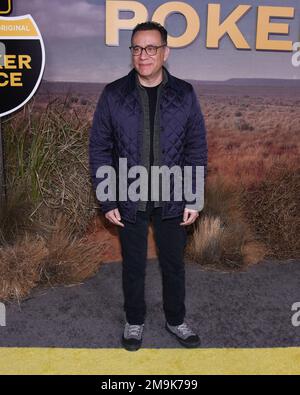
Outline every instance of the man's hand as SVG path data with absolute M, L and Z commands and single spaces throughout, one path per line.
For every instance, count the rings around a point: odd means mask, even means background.
M 182 222 L 179 224 L 184 226 L 192 224 L 196 219 L 199 216 L 199 212 L 196 210 L 185 208 L 184 211 L 183 218 L 183 222 Z
M 116 225 L 124 227 L 124 225 L 121 221 L 120 223 L 121 217 L 118 208 L 111 210 L 106 213 L 105 216 L 110 222 Z

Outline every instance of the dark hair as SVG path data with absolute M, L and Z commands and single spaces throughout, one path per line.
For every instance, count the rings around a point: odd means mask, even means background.
M 138 31 L 151 30 L 155 30 L 159 31 L 161 35 L 161 39 L 163 44 L 167 44 L 167 38 L 168 34 L 166 29 L 159 23 L 154 21 L 149 21 L 141 23 L 140 23 L 136 25 L 132 32 L 131 41 L 131 45 L 132 43 L 133 37 L 136 32 Z

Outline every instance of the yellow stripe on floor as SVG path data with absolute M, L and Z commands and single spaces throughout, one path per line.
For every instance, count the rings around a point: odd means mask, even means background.
M 123 349 L 102 348 L 95 349 L 45 348 L 0 348 L 0 374 L 137 374 L 272 374 L 300 374 L 300 348 L 226 349 L 141 349 L 135 352 L 129 352 Z

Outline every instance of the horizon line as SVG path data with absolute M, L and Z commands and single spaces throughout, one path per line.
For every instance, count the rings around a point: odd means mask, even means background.
M 288 81 L 300 81 L 300 77 L 298 78 L 277 78 L 267 77 L 269 78 L 261 77 L 233 77 L 228 79 L 220 80 L 200 80 L 188 78 L 181 78 L 188 81 L 203 82 L 213 82 L 217 83 L 230 81 L 233 80 L 268 80 L 283 81 L 281 80 Z M 43 78 L 41 82 L 45 82 L 60 83 L 58 82 L 67 83 L 77 83 L 98 84 L 107 84 L 114 81 L 114 80 L 104 82 L 100 81 L 85 81 L 63 80 L 51 80 Z

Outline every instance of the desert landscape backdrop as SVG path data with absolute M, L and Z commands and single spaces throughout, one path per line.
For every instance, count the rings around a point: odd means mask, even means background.
M 5 151 L 7 203 L 1 210 L 1 240 L 0 259 L 1 285 L 0 298 L 4 300 L 25 297 L 35 285 L 71 284 L 82 281 L 95 273 L 102 262 L 122 261 L 116 227 L 110 224 L 99 211 L 90 180 L 88 165 L 88 135 L 96 105 L 104 84 L 57 82 L 49 82 L 44 80 L 34 98 L 19 112 L 3 119 Z M 265 258 L 278 259 L 299 259 L 299 203 L 298 194 L 300 183 L 299 161 L 300 109 L 300 80 L 256 79 L 232 79 L 222 82 L 190 80 L 196 90 L 204 116 L 207 130 L 208 150 L 208 176 L 205 194 L 205 206 L 196 222 L 188 229 L 189 241 L 186 253 L 187 260 L 215 270 L 244 270 L 247 265 L 256 264 Z M 156 251 L 153 232 L 150 226 L 148 257 L 156 257 Z

